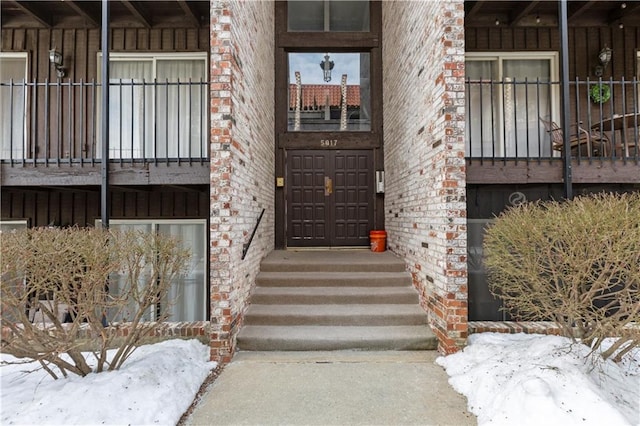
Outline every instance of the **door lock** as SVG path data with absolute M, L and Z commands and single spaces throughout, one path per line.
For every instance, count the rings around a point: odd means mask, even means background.
M 325 188 L 324 195 L 326 196 L 330 196 L 333 192 L 333 183 L 332 179 L 328 176 L 325 176 L 324 179 L 324 190 Z

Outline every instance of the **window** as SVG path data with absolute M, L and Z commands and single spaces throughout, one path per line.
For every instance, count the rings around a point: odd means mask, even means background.
M 110 135 L 109 158 L 201 158 L 207 156 L 207 90 L 206 53 L 200 53 L 142 54 L 113 54 L 110 58 L 110 88 L 109 129 Z
M 20 220 L 4 220 L 0 221 L 0 234 L 4 232 L 11 232 L 19 230 L 26 230 L 28 226 L 28 222 L 25 218 Z
M 288 131 L 371 131 L 370 110 L 370 54 L 365 52 L 357 53 L 288 53 L 289 75 Z
M 26 121 L 26 104 L 27 98 L 26 89 L 27 67 L 27 53 L 0 53 L 0 159 L 22 159 L 25 151 Z
M 636 68 L 637 74 L 637 79 L 636 83 L 637 89 L 637 96 L 636 98 L 638 103 L 636 106 L 636 111 L 640 113 L 640 50 L 636 51 L 637 57 L 637 64 Z
M 169 295 L 170 314 L 169 321 L 201 321 L 206 319 L 206 305 L 207 301 L 206 282 L 206 264 L 206 237 L 207 233 L 206 220 L 197 220 L 110 220 L 110 228 L 116 230 L 137 230 L 145 232 L 157 232 L 178 238 L 191 253 L 190 263 L 188 267 L 188 272 L 177 281 L 173 283 Z M 145 316 L 145 320 L 153 320 L 154 308 Z M 115 279 L 116 285 L 124 278 L 116 275 Z M 121 320 L 127 321 L 126 312 Z
M 369 31 L 370 24 L 369 1 L 348 1 L 340 0 L 308 1 L 288 1 L 288 31 L 342 31 L 365 32 Z
M 550 138 L 540 123 L 539 118 L 554 119 L 554 114 L 558 111 L 557 102 L 558 61 L 556 52 L 523 52 L 519 53 L 468 53 L 466 59 L 466 76 L 469 81 L 467 88 L 467 124 L 466 141 L 467 157 L 482 157 L 552 156 Z

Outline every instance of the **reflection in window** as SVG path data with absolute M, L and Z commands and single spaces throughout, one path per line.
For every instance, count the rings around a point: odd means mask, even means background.
M 370 97 L 370 53 L 289 53 L 289 84 L 288 131 L 367 131 L 371 130 Z M 326 72 L 328 66 L 322 66 L 327 62 L 333 64 L 330 70 L 330 79 Z
M 288 31 L 339 31 L 368 32 L 370 27 L 369 5 L 369 1 L 319 0 L 321 1 L 314 0 L 310 1 L 288 1 Z

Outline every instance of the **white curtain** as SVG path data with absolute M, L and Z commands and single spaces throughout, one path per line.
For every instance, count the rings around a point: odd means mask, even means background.
M 136 158 L 153 157 L 153 93 L 150 86 L 143 86 L 142 82 L 150 82 L 152 78 L 152 61 L 113 61 L 110 62 L 109 125 L 110 138 L 109 153 L 109 158 Z
M 552 156 L 549 136 L 541 125 L 539 117 L 544 118 L 550 116 L 551 95 L 550 76 L 550 61 L 546 59 L 502 59 L 502 73 L 499 72 L 499 61 L 495 60 L 466 61 L 466 76 L 472 80 L 493 80 L 495 85 L 472 83 L 467 89 L 468 102 L 466 144 L 467 155 L 473 157 L 525 157 Z M 541 83 L 537 86 L 536 79 Z M 529 84 L 524 84 L 526 78 Z
M 205 274 L 206 270 L 205 247 L 205 224 L 160 224 L 158 230 L 175 238 L 182 242 L 182 246 L 189 249 L 191 253 L 190 262 L 185 275 L 173 282 L 168 297 L 169 308 L 171 312 L 170 321 L 201 321 L 205 319 L 206 307 Z
M 125 231 L 131 230 L 147 232 L 159 232 L 176 238 L 181 242 L 183 247 L 190 250 L 191 255 L 186 274 L 181 276 L 172 283 L 165 305 L 162 309 L 168 308 L 170 312 L 169 321 L 201 321 L 206 319 L 206 262 L 205 223 L 155 223 L 140 221 L 128 223 L 111 224 L 111 229 Z M 124 274 L 120 273 L 113 276 L 114 295 L 124 284 Z M 130 320 L 135 307 L 132 302 L 118 319 L 114 320 L 125 321 Z M 149 321 L 154 319 L 155 305 L 145 313 L 144 319 Z
M 205 62 L 201 60 L 157 60 L 157 80 L 160 84 L 157 88 L 156 96 L 158 100 L 156 118 L 158 124 L 157 131 L 157 157 L 166 157 L 197 158 L 205 156 L 206 150 L 206 123 L 204 119 L 206 108 L 206 86 L 200 84 L 188 85 L 189 81 L 200 83 L 206 81 L 205 74 Z M 162 85 L 167 82 L 171 84 Z
M 126 271 L 118 271 L 112 275 L 110 281 L 110 293 L 115 297 L 121 294 L 126 285 Z M 147 233 L 152 232 L 153 229 L 151 224 L 147 223 L 141 223 L 137 224 L 110 224 L 111 229 L 124 232 L 129 231 L 143 232 Z M 138 309 L 137 304 L 131 301 L 117 317 L 113 311 L 108 313 L 109 320 L 114 321 L 131 321 Z M 154 319 L 154 310 L 153 307 L 147 310 L 142 318 L 148 322 Z
M 25 141 L 26 113 L 25 103 L 26 93 L 25 78 L 26 62 L 26 58 L 0 58 L 0 96 L 0 158 L 5 159 L 22 159 L 24 155 L 26 141 Z M 11 79 L 13 79 L 13 86 L 9 84 Z
M 469 107 L 467 111 L 466 155 L 472 157 L 490 157 L 499 154 L 494 149 L 494 140 L 499 146 L 499 120 L 497 106 L 499 85 L 493 86 L 493 96 L 492 92 L 492 85 L 488 83 L 471 83 L 467 90 L 467 98 Z M 474 80 L 492 81 L 498 78 L 496 61 L 468 61 L 465 66 L 467 79 Z
M 551 145 L 547 134 L 539 121 L 539 117 L 546 118 L 550 117 L 551 86 L 545 83 L 550 83 L 550 61 L 545 59 L 525 59 L 521 60 L 503 60 L 503 76 L 518 83 L 505 86 L 505 130 L 507 142 L 505 156 L 511 157 L 516 156 L 516 146 L 517 148 L 517 156 L 551 156 Z M 537 79 L 541 83 L 538 87 L 535 83 Z M 520 84 L 526 80 L 531 84 Z

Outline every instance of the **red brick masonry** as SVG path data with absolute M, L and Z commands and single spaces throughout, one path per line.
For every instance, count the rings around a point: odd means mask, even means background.
M 513 334 L 518 333 L 535 334 L 556 335 L 560 335 L 560 329 L 554 322 L 521 322 L 505 321 L 501 322 L 481 321 L 470 321 L 468 324 L 468 334 L 487 332 L 492 332 Z
M 197 322 L 168 322 L 164 323 L 150 335 L 144 338 L 154 341 L 166 340 L 174 338 L 197 338 L 201 341 L 208 343 L 210 339 L 210 323 L 207 321 L 201 321 Z M 117 336 L 127 336 L 131 329 L 129 323 L 123 323 L 116 326 Z M 89 339 L 92 337 L 88 327 L 84 326 L 78 332 L 78 339 Z M 7 326 L 2 326 L 2 341 L 7 340 L 11 335 L 11 331 Z
M 556 335 L 560 335 L 560 329 L 552 322 L 492 322 L 470 321 L 468 325 L 469 334 L 487 332 L 509 333 L 510 334 L 518 333 Z M 165 340 L 175 338 L 196 338 L 205 343 L 209 342 L 210 336 L 210 324 L 207 320 L 198 322 L 167 322 L 160 326 L 149 338 L 155 341 Z M 125 336 L 129 333 L 130 329 L 127 324 L 121 324 L 118 328 L 118 336 Z M 2 327 L 2 339 L 5 340 L 10 337 L 11 333 L 7 327 Z M 79 331 L 81 339 L 89 339 L 90 335 L 87 328 Z

